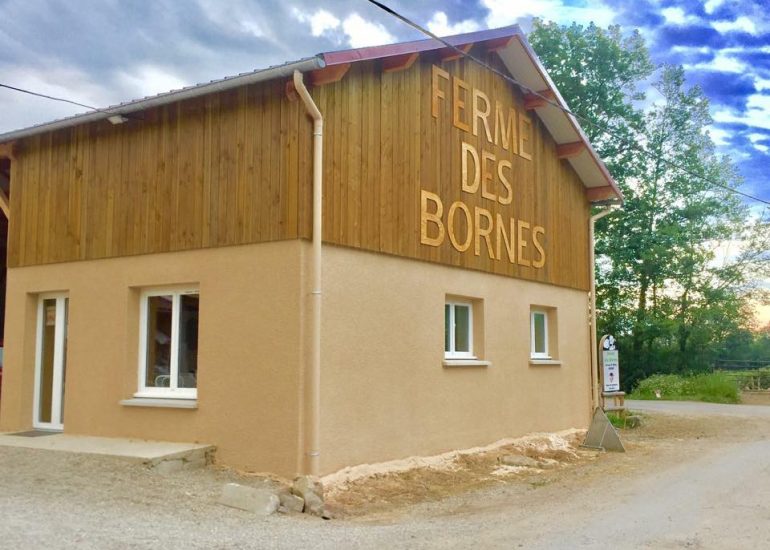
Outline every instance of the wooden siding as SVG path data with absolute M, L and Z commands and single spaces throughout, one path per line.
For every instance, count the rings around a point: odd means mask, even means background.
M 311 178 L 310 125 L 301 104 L 285 100 L 283 81 L 262 85 L 255 85 L 166 106 L 141 113 L 141 118 L 116 126 L 104 121 L 32 137 L 19 144 L 18 158 L 12 164 L 12 182 L 9 266 L 13 267 L 289 239 L 310 235 L 308 225 L 301 232 L 299 216 L 309 220 Z
M 489 144 L 482 129 L 477 137 L 452 125 L 451 86 L 442 81 L 447 98 L 440 102 L 440 117 L 432 117 L 432 59 L 427 55 L 404 71 L 382 72 L 376 62 L 354 64 L 344 79 L 312 92 L 325 118 L 324 182 L 324 241 L 331 243 L 582 289 L 589 289 L 588 204 L 582 184 L 568 163 L 557 158 L 556 145 L 532 111 L 532 161 Z M 503 259 L 492 259 L 483 245 L 477 257 L 473 244 L 468 251 L 458 252 L 446 237 L 438 248 L 421 244 L 421 190 L 429 191 L 441 197 L 445 218 L 451 202 L 463 201 L 473 213 L 475 206 L 490 212 L 494 221 L 499 213 L 505 221 L 513 218 L 544 228 L 545 265 L 539 269 Z M 471 143 L 481 155 L 482 148 L 512 162 L 513 204 L 505 205 L 461 190 L 461 141 Z M 494 100 L 525 114 L 522 95 L 511 83 L 471 62 L 458 60 L 435 64 L 489 95 L 494 116 Z M 530 239 L 526 252 L 531 256 L 534 248 Z M 500 63 L 495 54 L 489 54 L 489 61 Z
M 9 266 L 19 266 L 311 237 L 311 124 L 300 102 L 286 99 L 283 81 L 212 95 L 144 112 L 141 119 L 115 127 L 103 121 L 24 140 L 12 165 L 11 221 L 9 239 Z M 324 242 L 583 289 L 589 286 L 587 229 L 589 209 L 583 187 L 571 167 L 557 158 L 555 144 L 533 114 L 532 162 L 514 154 L 506 157 L 512 162 L 513 204 L 505 205 L 461 191 L 460 156 L 462 140 L 503 157 L 505 153 L 484 139 L 461 131 L 452 124 L 450 85 L 438 119 L 431 115 L 432 58 L 425 54 L 407 70 L 382 72 L 380 62 L 355 62 L 343 80 L 310 90 L 325 117 L 324 164 Z M 472 211 L 475 207 L 544 228 L 545 265 L 540 269 L 490 257 L 484 246 L 478 256 L 472 248 L 461 254 L 446 239 L 437 247 L 421 244 L 421 190 L 437 194 L 443 202 L 445 215 L 452 201 L 463 201 Z M 521 93 L 500 77 L 462 59 L 435 63 L 490 96 L 493 116 L 495 99 L 524 113 Z

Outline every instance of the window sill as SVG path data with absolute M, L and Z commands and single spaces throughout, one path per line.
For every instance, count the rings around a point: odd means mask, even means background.
M 546 359 L 530 358 L 529 363 L 532 366 L 562 366 L 562 361 L 553 359 Z
M 444 367 L 487 367 L 491 366 L 491 362 L 477 359 L 444 359 L 442 363 Z
M 197 409 L 197 399 L 163 398 L 134 397 L 136 398 L 125 399 L 119 402 L 122 406 L 141 407 L 171 408 L 188 409 Z

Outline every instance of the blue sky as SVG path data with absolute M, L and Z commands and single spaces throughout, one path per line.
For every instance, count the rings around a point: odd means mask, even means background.
M 97 106 L 111 104 L 331 50 L 419 38 L 418 33 L 362 0 L 156 0 L 151 2 L 108 0 L 0 0 L 0 82 Z M 742 190 L 770 200 L 770 18 L 767 0 L 652 1 L 648 0 L 422 0 L 385 0 L 388 4 L 441 35 L 518 23 L 528 30 L 533 16 L 565 23 L 619 24 L 624 31 L 641 30 L 655 62 L 683 64 L 689 83 L 700 85 L 710 100 L 714 123 L 710 132 L 720 151 L 733 159 L 745 180 Z M 0 89 L 0 133 L 82 111 L 78 108 Z

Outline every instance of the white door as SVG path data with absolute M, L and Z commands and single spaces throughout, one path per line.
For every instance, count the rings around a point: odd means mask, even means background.
M 68 301 L 67 295 L 57 294 L 47 294 L 40 297 L 38 305 L 35 384 L 33 424 L 36 429 L 63 430 L 64 388 L 65 383 Z

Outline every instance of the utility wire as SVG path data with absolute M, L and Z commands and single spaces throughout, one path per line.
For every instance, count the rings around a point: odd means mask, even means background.
M 482 60 L 466 52 L 399 13 L 377 0 L 367 0 L 367 1 L 411 27 L 451 49 L 463 57 L 467 58 L 489 70 L 522 89 L 527 93 L 535 96 L 579 120 L 600 130 L 608 136 L 624 141 L 624 138 L 614 134 L 608 127 L 576 113 L 552 99 L 528 87 L 507 74 L 489 65 Z M 712 185 L 770 206 L 770 201 L 758 197 L 705 177 L 687 168 L 667 159 L 662 158 L 662 161 L 672 167 Z M 658 160 L 655 154 L 636 144 L 637 150 L 649 157 Z
M 16 87 L 5 84 L 0 83 L 0 87 L 31 95 L 48 99 L 67 103 L 86 108 L 92 110 L 97 111 L 101 111 L 101 109 L 88 105 L 62 98 L 47 95 Z
M 102 109 L 67 99 L 48 95 L 17 87 L 1 83 L 0 84 L 0 88 L 4 88 L 23 93 L 39 97 L 83 107 L 91 110 L 109 115 L 122 116 L 128 118 L 139 118 L 132 114 L 118 113 L 108 110 Z

